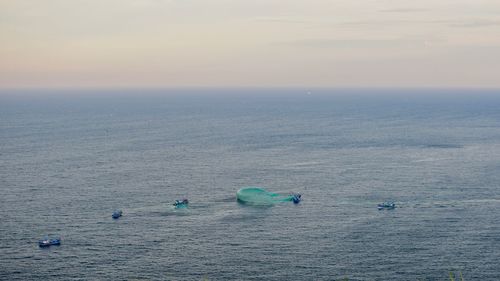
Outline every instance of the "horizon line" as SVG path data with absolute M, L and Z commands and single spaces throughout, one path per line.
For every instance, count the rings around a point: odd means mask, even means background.
M 272 89 L 277 90 L 281 89 L 298 90 L 379 90 L 500 90 L 500 86 L 398 86 L 394 87 L 388 86 L 168 86 L 162 87 L 136 86 L 132 87 L 116 86 L 94 87 L 67 86 L 63 87 L 0 87 L 0 91 L 43 91 L 47 90 L 56 91 L 80 91 L 107 90 L 111 91 L 118 90 L 132 91 L 137 90 L 149 90 L 153 91 L 166 90 L 225 90 L 242 89 L 268 90 Z

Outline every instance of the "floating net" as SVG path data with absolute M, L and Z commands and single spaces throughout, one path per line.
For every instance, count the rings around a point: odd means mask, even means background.
M 287 202 L 293 200 L 293 195 L 283 195 L 276 193 L 269 192 L 262 188 L 258 187 L 244 187 L 237 191 L 237 200 L 241 202 L 246 204 L 259 205 L 271 205 L 282 202 Z

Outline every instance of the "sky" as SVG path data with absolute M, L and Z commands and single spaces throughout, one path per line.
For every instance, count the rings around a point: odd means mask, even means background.
M 0 88 L 101 88 L 224 87 L 469 87 L 500 88 L 500 0 L 494 0 L 266 0 L 0 0 Z

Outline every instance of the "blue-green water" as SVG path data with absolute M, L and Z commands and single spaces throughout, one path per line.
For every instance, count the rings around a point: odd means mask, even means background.
M 0 97 L 0 280 L 7 280 L 218 280 L 330 280 L 348 277 L 352 280 L 446 280 L 449 271 L 462 272 L 465 280 L 500 280 L 500 91 L 408 90 L 312 90 L 241 90 L 101 91 L 2 91 Z M 273 192 L 301 192 L 303 201 L 299 204 L 280 204 L 273 207 L 255 207 L 238 204 L 235 195 L 241 186 L 262 186 Z M 36 241 L 47 234 L 62 235 L 62 246 L 40 249 Z M 189 198 L 189 209 L 173 210 L 172 202 L 183 197 Z M 396 210 L 377 211 L 377 203 L 395 200 Z M 113 221 L 111 215 L 114 209 L 123 209 L 123 217 Z

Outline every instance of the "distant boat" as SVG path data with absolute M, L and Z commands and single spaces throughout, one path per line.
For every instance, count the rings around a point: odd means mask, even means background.
M 57 237 L 58 238 L 53 238 L 49 239 L 46 235 L 42 240 L 39 240 L 38 245 L 39 243 L 39 247 L 43 247 L 56 246 L 61 245 L 61 238 Z
M 51 246 L 52 245 L 60 245 L 61 243 L 61 239 L 59 238 L 54 238 L 49 240 Z
M 48 237 L 47 237 L 43 238 L 44 239 L 38 241 L 39 247 L 49 247 L 51 245 L 50 241 Z
M 188 207 L 188 203 L 189 203 L 188 199 L 183 199 L 181 200 L 176 200 L 173 204 L 174 207 L 175 205 L 175 208 L 186 208 Z
M 394 202 L 385 202 L 378 204 L 378 208 L 379 210 L 388 209 L 388 210 L 395 209 L 395 207 L 396 207 Z
M 112 218 L 117 219 L 121 217 L 122 215 L 122 210 L 115 210 L 112 215 Z

